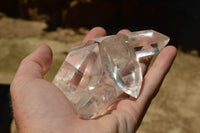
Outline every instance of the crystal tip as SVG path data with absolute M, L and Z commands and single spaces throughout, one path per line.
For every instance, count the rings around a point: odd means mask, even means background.
M 158 50 L 160 51 L 162 49 L 169 43 L 170 39 L 169 37 L 161 33 L 154 30 L 151 30 L 153 33 L 156 39 L 158 46 Z

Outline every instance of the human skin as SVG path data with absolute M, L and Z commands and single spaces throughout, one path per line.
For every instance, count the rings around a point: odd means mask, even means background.
M 76 113 L 68 99 L 64 95 L 54 84 L 43 79 L 44 75 L 48 72 L 52 62 L 52 52 L 48 45 L 40 45 L 35 51 L 22 60 L 10 88 L 13 108 L 14 116 L 17 127 L 19 133 L 46 133 L 44 132 L 53 133 L 100 133 L 131 133 L 135 132 L 138 128 L 152 100 L 155 96 L 159 90 L 161 84 L 164 78 L 168 72 L 176 56 L 176 48 L 172 46 L 167 46 L 160 52 L 155 61 L 149 70 L 144 76 L 140 96 L 136 99 L 129 96 L 125 95 L 124 99 L 118 102 L 111 112 L 97 119 L 89 120 L 84 120 L 79 118 Z M 85 37 L 82 41 L 87 41 L 93 38 L 101 37 L 106 35 L 106 31 L 100 27 L 96 27 L 91 30 Z M 129 30 L 122 30 L 117 33 L 123 33 L 130 32 Z M 148 63 L 144 64 L 141 64 L 145 70 L 148 66 Z M 147 62 L 149 62 L 151 58 L 146 58 Z

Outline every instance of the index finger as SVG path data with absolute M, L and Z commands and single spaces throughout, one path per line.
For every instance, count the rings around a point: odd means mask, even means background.
M 87 34 L 82 41 L 82 42 L 86 42 L 94 38 L 103 37 L 101 36 L 106 36 L 106 34 L 107 34 L 105 29 L 101 27 L 96 27 L 92 29 L 88 32 L 90 33 L 87 33 Z

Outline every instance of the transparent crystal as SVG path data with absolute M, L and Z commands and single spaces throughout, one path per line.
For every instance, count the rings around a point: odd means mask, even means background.
M 164 35 L 153 30 L 147 30 L 143 31 L 133 32 L 126 34 L 122 34 L 110 36 L 103 37 L 94 39 L 82 44 L 72 49 L 66 58 L 59 70 L 53 81 L 53 82 L 66 96 L 71 102 L 74 106 L 76 110 L 80 117 L 87 119 L 91 119 L 103 114 L 110 105 L 115 102 L 118 97 L 124 92 L 128 94 L 133 97 L 137 98 L 139 94 L 142 82 L 142 72 L 139 60 L 144 57 L 152 55 L 158 52 L 168 43 L 169 39 L 168 37 Z

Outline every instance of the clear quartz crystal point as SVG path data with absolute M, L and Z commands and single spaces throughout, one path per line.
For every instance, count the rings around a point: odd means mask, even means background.
M 139 94 L 142 82 L 142 71 L 140 65 L 140 58 L 152 55 L 158 53 L 169 41 L 169 37 L 166 36 L 153 30 L 144 30 L 146 31 L 131 32 L 131 33 L 108 36 L 94 39 L 80 45 L 72 49 L 66 58 L 59 70 L 53 81 L 53 82 L 65 95 L 71 102 L 74 106 L 76 110 L 80 117 L 87 119 L 94 118 L 105 113 L 108 107 L 117 100 L 120 95 L 125 92 L 131 96 L 137 98 Z

